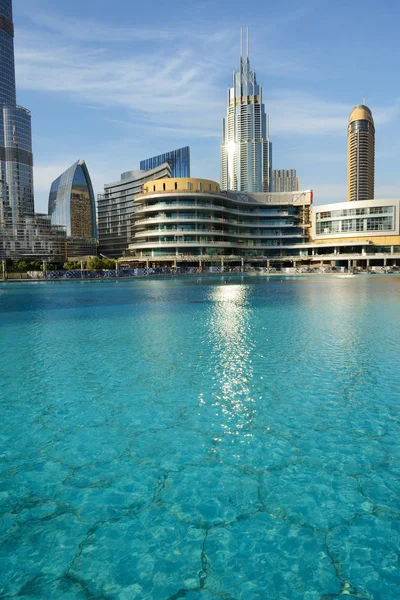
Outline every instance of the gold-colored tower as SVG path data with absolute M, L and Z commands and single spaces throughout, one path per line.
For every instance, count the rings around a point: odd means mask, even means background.
M 374 198 L 374 180 L 375 158 L 375 131 L 374 122 L 371 111 L 366 105 L 358 105 L 353 108 L 349 119 L 348 132 L 348 201 L 368 200 Z

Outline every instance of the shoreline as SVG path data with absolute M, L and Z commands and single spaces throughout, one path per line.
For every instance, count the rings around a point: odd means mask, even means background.
M 94 277 L 80 278 L 29 279 L 22 278 L 0 279 L 0 284 L 33 284 L 80 283 L 84 284 L 99 283 L 117 283 L 125 281 L 131 282 L 137 280 L 143 281 L 150 280 L 166 280 L 192 278 L 231 278 L 233 279 L 242 278 L 271 279 L 269 278 L 301 279 L 313 277 L 326 277 L 343 279 L 373 277 L 400 277 L 400 272 L 385 273 L 367 272 L 346 273 L 336 272 L 293 273 L 277 272 L 269 273 L 245 272 L 238 273 L 175 273 L 155 274 L 98 278 Z

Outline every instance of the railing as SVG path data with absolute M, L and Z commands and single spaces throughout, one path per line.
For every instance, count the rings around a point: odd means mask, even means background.
M 157 230 L 143 231 L 135 233 L 135 238 L 152 237 L 179 235 L 195 235 L 199 236 L 212 235 L 223 235 L 228 237 L 243 238 L 267 238 L 278 239 L 282 238 L 286 239 L 297 238 L 303 238 L 303 234 L 301 233 L 284 234 L 271 232 L 267 233 L 249 233 L 233 232 L 215 229 L 205 230 L 195 230 L 175 229 L 165 230 L 159 229 Z
M 156 215 L 158 216 L 149 217 L 145 219 L 135 219 L 134 225 L 150 224 L 157 221 L 164 221 L 179 222 L 180 220 L 200 221 L 214 221 L 226 223 L 230 225 L 260 227 L 306 227 L 298 223 L 285 221 L 283 220 L 262 222 L 256 221 L 242 221 L 217 217 L 210 215 L 200 215 L 186 216 L 182 215 L 178 216 Z
M 289 216 L 289 211 L 284 211 L 280 212 L 276 211 L 272 213 L 267 210 L 263 211 L 264 206 L 259 206 L 259 210 L 250 211 L 240 210 L 219 205 L 202 203 L 195 202 L 191 203 L 173 202 L 169 203 L 165 202 L 157 202 L 156 204 L 150 205 L 144 205 L 136 210 L 136 214 L 147 212 L 161 211 L 166 210 L 178 209 L 182 210 L 187 209 L 207 209 L 211 211 L 215 211 L 226 212 L 230 214 L 235 214 L 247 216 L 261 217 L 278 216 Z
M 144 196 L 164 194 L 186 193 L 190 194 L 215 195 L 227 196 L 227 192 L 221 192 L 218 188 L 218 190 L 193 189 L 183 188 L 178 189 L 170 190 L 155 190 L 147 191 L 149 190 L 144 190 L 138 193 L 138 197 Z

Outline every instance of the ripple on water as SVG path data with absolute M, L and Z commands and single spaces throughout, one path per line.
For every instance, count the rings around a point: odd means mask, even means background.
M 102 598 L 109 600 L 207 600 L 218 597 L 228 600 L 399 600 L 400 575 L 397 562 L 399 531 L 399 399 L 400 278 L 309 278 L 305 280 L 266 281 L 255 278 L 117 282 L 98 285 L 0 285 L 0 513 L 0 597 L 51 600 Z
M 255 600 L 261 598 L 277 600 L 320 600 L 322 594 L 339 594 L 341 585 L 326 549 L 324 537 L 315 533 L 311 529 L 293 524 L 286 520 L 277 519 L 267 514 L 259 514 L 251 519 L 237 522 L 227 528 L 214 528 L 209 532 L 205 548 L 210 565 L 210 569 L 207 579 L 207 586 L 215 595 L 225 591 L 237 600 Z

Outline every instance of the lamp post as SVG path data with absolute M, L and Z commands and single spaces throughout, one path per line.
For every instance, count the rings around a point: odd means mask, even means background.
M 118 280 L 119 274 L 118 263 L 119 259 L 117 258 L 113 259 L 101 253 L 100 252 L 100 256 L 107 259 L 108 260 L 115 260 L 115 267 L 116 277 Z

